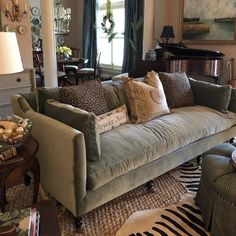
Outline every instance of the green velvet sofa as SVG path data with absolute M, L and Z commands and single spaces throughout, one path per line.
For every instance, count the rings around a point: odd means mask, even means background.
M 205 106 L 194 106 L 172 109 L 170 114 L 162 116 L 142 124 L 126 124 L 100 135 L 101 157 L 97 162 L 86 161 L 86 153 L 85 142 L 83 133 L 59 121 L 38 112 L 38 107 L 48 99 L 58 99 L 58 88 L 44 88 L 40 90 L 44 95 L 40 97 L 33 94 L 16 95 L 12 97 L 12 106 L 15 114 L 31 119 L 33 123 L 32 133 L 39 143 L 39 149 L 37 155 L 41 169 L 41 182 L 44 188 L 70 211 L 77 219 L 84 214 L 121 195 L 137 187 L 199 155 L 216 145 L 229 140 L 236 135 L 236 92 L 232 88 L 229 108 L 230 112 L 224 113 Z M 104 94 L 110 110 L 111 110 L 127 102 L 121 83 L 112 83 L 110 84 L 103 84 Z

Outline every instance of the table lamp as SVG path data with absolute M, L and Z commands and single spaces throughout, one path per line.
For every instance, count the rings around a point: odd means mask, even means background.
M 0 74 L 8 74 L 15 73 L 23 71 L 23 67 L 22 63 L 18 44 L 16 36 L 17 35 L 13 32 L 0 32 Z
M 163 42 L 163 43 L 167 44 L 171 42 L 173 39 L 174 38 L 175 38 L 173 27 L 174 26 L 163 26 L 163 28 L 160 38 L 162 38 Z

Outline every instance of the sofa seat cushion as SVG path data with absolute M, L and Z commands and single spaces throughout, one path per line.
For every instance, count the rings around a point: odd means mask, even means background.
M 142 124 L 126 124 L 118 127 L 113 130 L 103 134 L 100 136 L 101 152 L 101 157 L 96 163 L 88 162 L 87 165 L 87 188 L 93 190 L 117 177 L 155 160 L 180 148 L 205 137 L 209 136 L 227 129 L 236 124 L 236 115 L 232 113 L 225 114 L 209 108 L 201 106 L 192 106 L 190 107 L 184 107 L 173 109 L 171 114 L 166 115 L 152 120 Z

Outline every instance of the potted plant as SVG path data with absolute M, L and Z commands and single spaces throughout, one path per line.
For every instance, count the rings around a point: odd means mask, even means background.
M 72 51 L 69 47 L 65 46 L 58 46 L 56 52 L 57 50 L 57 54 L 60 55 L 58 56 L 64 59 L 69 59 L 70 56 L 72 56 Z

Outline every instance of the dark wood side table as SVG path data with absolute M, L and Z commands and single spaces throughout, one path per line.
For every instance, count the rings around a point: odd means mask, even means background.
M 38 142 L 31 135 L 27 140 L 17 151 L 17 156 L 7 161 L 0 163 L 0 207 L 3 213 L 5 211 L 5 207 L 7 203 L 6 198 L 6 191 L 7 187 L 12 186 L 17 183 L 19 183 L 19 179 L 23 177 L 30 171 L 33 173 L 34 181 L 34 188 L 33 203 L 37 202 L 39 188 L 40 174 L 40 169 L 38 161 L 35 156 L 38 149 Z
M 50 201 L 41 201 L 33 206 L 39 211 L 40 215 L 40 236 L 61 236 L 61 233 L 58 219 L 56 206 L 55 206 L 54 202 L 49 200 Z

